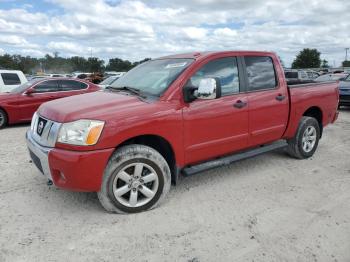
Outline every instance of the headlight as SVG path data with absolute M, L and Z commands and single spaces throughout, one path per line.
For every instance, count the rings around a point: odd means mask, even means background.
M 66 123 L 62 124 L 59 133 L 58 137 L 57 142 L 68 144 L 77 145 L 81 145 L 85 146 L 90 145 L 95 145 L 97 142 L 100 136 L 104 126 L 104 122 L 95 120 L 79 120 L 74 122 Z
M 36 122 L 38 118 L 37 116 L 37 112 L 35 112 L 32 118 L 31 123 L 31 131 L 34 132 L 35 132 L 35 129 L 34 131 L 36 123 Z

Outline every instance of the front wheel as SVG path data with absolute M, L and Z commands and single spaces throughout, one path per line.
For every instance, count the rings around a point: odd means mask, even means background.
M 7 124 L 8 120 L 6 112 L 4 110 L 0 109 L 0 129 L 4 128 Z
M 135 213 L 151 209 L 157 206 L 165 197 L 170 189 L 171 181 L 171 176 L 170 169 L 166 161 L 160 153 L 150 147 L 142 145 L 130 145 L 119 148 L 113 155 L 109 161 L 104 173 L 101 189 L 98 193 L 98 197 L 103 207 L 108 211 L 118 213 Z
M 295 136 L 294 138 L 288 141 L 288 153 L 292 156 L 299 159 L 303 159 L 311 157 L 313 155 L 317 148 L 320 136 L 320 127 L 318 122 L 315 118 L 303 116 L 301 120 Z

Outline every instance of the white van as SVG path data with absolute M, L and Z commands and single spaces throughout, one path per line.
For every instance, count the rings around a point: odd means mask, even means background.
M 22 84 L 27 82 L 27 78 L 25 76 L 22 71 L 16 70 L 0 70 L 0 93 L 8 92 Z

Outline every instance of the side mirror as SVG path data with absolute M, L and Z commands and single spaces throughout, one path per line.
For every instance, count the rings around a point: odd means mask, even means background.
M 33 95 L 31 94 L 35 93 L 35 90 L 31 88 L 32 89 L 28 89 L 24 94 L 28 96 Z
M 221 84 L 219 78 L 204 78 L 200 80 L 200 81 L 198 89 L 195 95 L 198 99 L 204 99 L 208 100 L 209 99 L 213 99 L 220 98 L 221 96 Z

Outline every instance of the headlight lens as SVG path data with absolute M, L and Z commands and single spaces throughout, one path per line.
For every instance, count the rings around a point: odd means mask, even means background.
M 37 118 L 37 112 L 35 112 L 32 118 L 31 123 L 31 131 L 34 132 L 34 130 L 38 116 Z
M 103 129 L 104 125 L 104 121 L 90 120 L 79 120 L 74 122 L 66 123 L 62 124 L 59 133 L 58 137 L 57 142 L 68 144 L 77 145 L 84 145 L 82 146 L 94 145 L 97 143 Z

